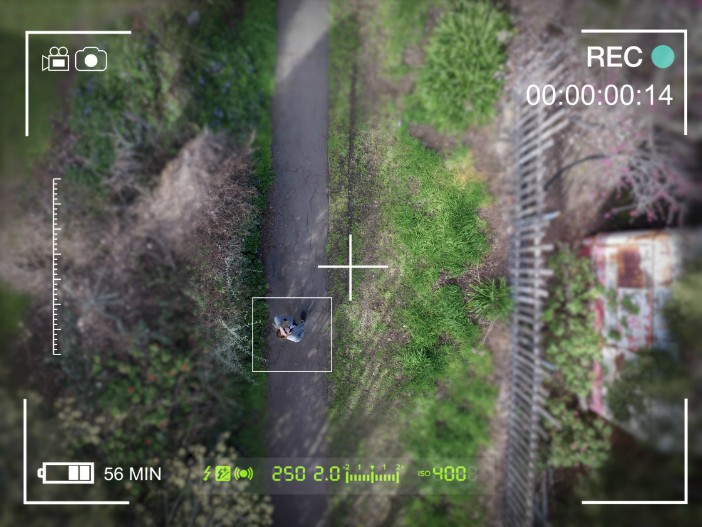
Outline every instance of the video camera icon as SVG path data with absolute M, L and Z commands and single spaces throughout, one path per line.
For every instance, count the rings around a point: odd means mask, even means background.
M 55 46 L 50 48 L 48 56 L 42 56 L 42 71 L 69 71 L 70 67 L 70 58 L 68 54 L 68 49 L 65 47 L 57 47 Z

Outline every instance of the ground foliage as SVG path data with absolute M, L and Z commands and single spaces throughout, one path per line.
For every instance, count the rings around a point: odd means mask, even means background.
M 559 423 L 546 422 L 550 437 L 547 461 L 554 467 L 581 467 L 598 468 L 608 459 L 610 426 L 578 406 L 578 398 L 586 398 L 592 388 L 594 363 L 599 358 L 599 340 L 594 321 L 593 301 L 602 291 L 598 285 L 589 259 L 577 256 L 569 247 L 563 246 L 550 258 L 549 265 L 555 272 L 550 287 L 550 293 L 543 315 L 543 320 L 547 328 L 546 339 L 546 359 L 556 367 L 548 385 L 551 395 L 546 404 L 548 410 Z
M 368 89 L 375 83 L 373 68 L 380 67 L 382 78 L 397 81 L 415 70 L 407 61 L 409 46 L 420 46 L 434 8 L 445 9 L 445 2 L 382 2 L 373 8 L 337 1 L 332 3 L 329 152 L 330 204 L 329 263 L 345 263 L 347 234 L 354 233 L 354 260 L 391 264 L 389 270 L 354 272 L 354 300 L 347 303 L 346 277 L 331 278 L 329 291 L 335 295 L 334 325 L 336 337 L 333 382 L 334 397 L 331 412 L 332 449 L 345 455 L 373 455 L 390 451 L 420 459 L 460 455 L 476 456 L 489 440 L 489 425 L 497 393 L 492 382 L 492 358 L 480 344 L 482 330 L 468 309 L 469 293 L 458 286 L 458 278 L 481 263 L 490 250 L 486 223 L 478 214 L 490 198 L 480 177 L 460 178 L 455 175 L 460 161 L 460 173 L 476 173 L 469 150 L 457 156 L 439 154 L 414 138 L 404 120 L 401 98 L 389 101 Z M 479 501 L 451 495 L 394 500 L 388 513 L 386 501 L 373 499 L 365 506 L 343 497 L 332 501 L 336 522 L 358 515 L 366 525 L 480 525 L 482 516 Z M 489 317 L 491 295 L 499 303 L 506 288 L 497 280 L 479 301 Z
M 176 9 L 156 8 L 135 16 L 148 29 L 112 44 L 108 52 L 134 58 L 125 68 L 111 68 L 102 74 L 79 77 L 71 95 L 66 137 L 56 138 L 54 174 L 64 178 L 62 220 L 67 226 L 65 240 L 80 231 L 84 248 L 65 257 L 63 275 L 76 278 L 65 282 L 61 348 L 64 356 L 57 370 L 45 360 L 45 319 L 36 315 L 21 343 L 33 359 L 32 382 L 54 400 L 53 413 L 61 418 L 56 425 L 70 458 L 90 458 L 109 466 L 160 466 L 176 472 L 197 452 L 215 452 L 224 447 L 226 454 L 261 455 L 265 385 L 250 377 L 251 328 L 246 326 L 250 297 L 266 291 L 258 252 L 261 218 L 272 178 L 269 109 L 273 86 L 275 46 L 275 2 L 179 2 Z M 168 163 L 181 151 L 180 163 L 202 151 L 191 148 L 194 140 L 209 143 L 208 164 L 197 168 L 216 181 L 198 210 L 206 212 L 189 223 L 188 239 L 178 239 L 177 233 L 157 229 L 144 218 L 146 203 L 161 191 L 160 174 L 169 173 Z M 144 485 L 127 488 L 141 515 L 159 525 L 206 524 L 214 503 L 203 504 L 175 480 L 162 493 Z M 261 497 L 246 495 L 216 499 L 220 511 L 234 506 L 242 515 L 225 517 L 222 524 L 270 525 L 270 508 Z
M 470 290 L 468 304 L 468 311 L 474 316 L 488 321 L 501 320 L 506 320 L 512 312 L 513 307 L 513 303 L 511 299 L 511 291 L 504 277 L 483 280 L 474 283 L 469 286 Z

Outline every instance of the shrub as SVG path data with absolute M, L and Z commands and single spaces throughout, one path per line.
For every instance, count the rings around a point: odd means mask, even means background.
M 491 321 L 501 319 L 507 319 L 512 309 L 512 302 L 510 289 L 504 277 L 481 281 L 470 286 L 470 297 L 468 301 L 468 311 L 473 315 L 480 318 Z
M 670 429 L 669 415 L 663 415 L 655 409 L 667 404 L 677 408 L 685 395 L 694 392 L 694 386 L 699 383 L 699 356 L 702 333 L 698 322 L 702 314 L 701 292 L 702 288 L 702 260 L 692 264 L 672 287 L 672 294 L 664 309 L 664 315 L 677 349 L 675 354 L 667 350 L 645 349 L 637 350 L 635 359 L 625 362 L 620 369 L 616 381 L 608 386 L 607 401 L 616 421 L 626 422 L 633 418 L 639 423 L 648 440 L 654 443 L 662 436 L 669 435 Z
M 610 385 L 607 392 L 607 401 L 615 419 L 620 422 L 626 422 L 633 417 L 639 420 L 652 418 L 647 413 L 647 403 L 652 400 L 665 400 L 677 405 L 685 396 L 687 384 L 684 380 L 686 376 L 679 362 L 669 353 L 664 351 L 643 349 L 637 351 L 635 359 L 625 362 L 619 371 L 618 379 Z
M 410 104 L 417 118 L 429 122 L 442 131 L 460 131 L 468 126 L 484 124 L 494 115 L 494 107 L 502 87 L 501 70 L 506 59 L 505 43 L 510 31 L 510 17 L 486 0 L 453 0 L 451 9 L 443 15 L 432 33 L 426 49 L 425 63 L 418 72 L 415 91 Z
M 575 407 L 575 397 L 586 397 L 591 390 L 593 378 L 593 363 L 599 356 L 599 338 L 594 324 L 593 299 L 604 291 L 597 283 L 589 258 L 579 258 L 570 248 L 564 247 L 550 258 L 549 265 L 556 272 L 549 289 L 550 294 L 543 316 L 543 322 L 549 326 L 546 338 L 546 358 L 556 366 L 557 370 L 550 382 L 554 398 L 548 401 L 547 406 L 550 413 L 561 424 L 559 429 L 550 422 L 546 423 L 551 440 L 550 444 L 549 463 L 555 467 L 580 467 L 597 468 L 607 461 L 610 449 L 609 440 L 611 431 L 604 421 Z
M 250 527 L 266 527 L 272 525 L 273 506 L 269 497 L 252 491 L 250 482 L 244 479 L 227 483 L 229 492 L 205 492 L 201 486 L 203 469 L 211 463 L 228 466 L 236 466 L 238 459 L 237 452 L 230 445 L 229 433 L 225 432 L 219 435 L 213 448 L 208 449 L 204 444 L 191 444 L 179 449 L 173 456 L 163 459 L 164 471 L 168 476 L 158 490 L 150 488 L 146 504 L 136 503 L 136 512 L 140 520 L 140 525 L 151 527 L 159 525 L 215 525 L 223 527 L 245 526 Z M 150 514 L 151 510 L 163 511 L 164 516 L 160 517 Z
M 69 119 L 71 131 L 76 134 L 74 153 L 65 170 L 65 176 L 73 181 L 87 184 L 94 190 L 120 195 L 120 202 L 134 198 L 143 187 L 153 183 L 152 179 L 198 128 L 225 129 L 244 142 L 254 130 L 261 132 L 268 120 L 268 107 L 274 84 L 275 27 L 271 22 L 275 4 L 270 0 L 247 1 L 245 17 L 237 22 L 236 31 L 232 31 L 232 2 L 215 0 L 199 11 L 200 20 L 190 26 L 184 16 L 176 16 L 160 9 L 149 15 L 145 24 L 159 30 L 116 40 L 108 47 L 108 54 L 132 58 L 117 68 L 110 68 L 99 75 L 81 76 L 73 93 Z
M 689 266 L 682 278 L 672 286 L 672 295 L 664 310 L 666 320 L 674 337 L 683 360 L 690 360 L 694 357 L 698 357 L 702 351 L 702 326 L 698 322 L 702 317 L 702 259 L 698 259 Z
M 547 428 L 551 429 L 550 464 L 556 468 L 577 467 L 600 468 L 609 458 L 611 428 L 601 419 L 596 418 L 591 421 L 577 410 L 570 409 L 563 400 L 550 401 L 549 408 L 552 415 L 559 421 L 561 428 L 557 430 L 551 423 L 547 423 Z
M 543 314 L 543 322 L 547 324 L 546 353 L 547 359 L 557 367 L 559 377 L 565 390 L 582 397 L 588 395 L 592 385 L 592 369 L 593 363 L 599 355 L 599 345 L 598 334 L 595 328 L 592 302 L 601 289 L 597 284 L 589 259 L 578 257 L 571 249 L 563 248 L 550 259 L 549 265 L 555 272 L 554 280 L 549 290 L 549 299 Z
M 246 319 L 248 298 L 266 292 L 259 254 L 260 222 L 272 176 L 268 106 L 272 94 L 275 47 L 275 8 L 273 0 L 248 2 L 241 19 L 228 0 L 216 0 L 199 9 L 199 23 L 186 25 L 186 11 L 158 11 L 147 19 L 159 30 L 121 40 L 112 46 L 131 58 L 129 65 L 77 80 L 69 121 L 77 155 L 62 168 L 71 188 L 86 183 L 82 196 L 92 207 L 99 197 L 120 207 L 101 210 L 105 222 L 94 222 L 95 238 L 116 240 L 104 233 L 119 232 L 129 239 L 129 255 L 115 267 L 102 249 L 82 255 L 92 264 L 73 271 L 73 296 L 64 304 L 62 346 L 70 361 L 61 361 L 62 383 L 71 387 L 54 395 L 67 446 L 76 458 L 89 454 L 92 459 L 128 466 L 156 456 L 164 460 L 182 460 L 182 448 L 195 444 L 211 446 L 221 429 L 230 431 L 241 455 L 261 456 L 265 447 L 262 439 L 266 384 L 250 375 L 250 330 L 232 325 Z M 220 134 L 204 134 L 209 153 L 187 151 L 198 173 L 214 185 L 202 193 L 198 215 L 191 218 L 176 243 L 148 230 L 141 234 L 127 221 L 145 206 L 149 193 L 141 193 L 158 182 L 156 175 L 189 136 L 206 127 L 227 130 Z M 174 501 L 183 513 L 165 523 L 241 522 L 236 514 L 224 522 L 199 505 L 199 497 L 187 505 L 176 497 Z M 153 517 L 158 519 L 170 494 L 146 502 L 147 488 L 135 485 L 130 490 L 135 503 L 155 508 Z M 250 155 L 232 136 L 254 144 Z M 229 375 L 217 358 L 241 375 Z M 80 210 L 69 208 L 70 220 L 80 216 Z M 177 481 L 163 492 L 179 492 Z M 259 426 L 249 426 L 255 414 Z

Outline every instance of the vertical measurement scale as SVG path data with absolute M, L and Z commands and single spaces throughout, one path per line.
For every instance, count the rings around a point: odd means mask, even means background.
M 61 355 L 58 343 L 58 335 L 61 330 L 58 326 L 58 308 L 61 304 L 58 301 L 58 284 L 61 279 L 58 275 L 58 257 L 62 255 L 58 251 L 58 234 L 61 229 L 58 226 L 58 209 L 61 204 L 58 200 L 58 183 L 62 178 L 53 178 L 52 191 L 52 351 L 53 355 Z

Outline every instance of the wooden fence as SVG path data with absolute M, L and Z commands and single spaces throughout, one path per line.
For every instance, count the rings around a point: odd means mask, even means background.
M 546 436 L 542 426 L 544 418 L 555 422 L 545 409 L 547 394 L 542 382 L 550 369 L 543 356 L 542 329 L 542 309 L 548 294 L 546 283 L 552 272 L 546 265 L 546 255 L 554 247 L 543 242 L 549 223 L 558 215 L 558 211 L 547 211 L 545 185 L 549 176 L 548 155 L 554 146 L 558 134 L 567 124 L 565 105 L 529 105 L 526 101 L 526 90 L 530 83 L 542 86 L 549 83 L 558 87 L 562 69 L 558 53 L 548 58 L 535 56 L 537 67 L 522 74 L 515 84 L 513 100 L 516 113 L 512 144 L 513 211 L 512 218 L 513 230 L 510 257 L 510 275 L 514 304 L 511 327 L 509 419 L 505 481 L 505 495 L 504 524 L 509 527 L 526 527 L 546 522 L 546 497 L 541 490 L 544 480 L 537 466 L 540 440 Z

